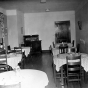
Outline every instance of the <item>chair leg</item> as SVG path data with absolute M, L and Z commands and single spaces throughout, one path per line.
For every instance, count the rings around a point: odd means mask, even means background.
M 84 77 L 84 83 L 85 81 L 85 70 L 83 74 L 84 74 L 83 77 L 84 75 L 83 79 Z
M 56 87 L 57 85 L 56 74 L 54 72 L 54 80 Z
M 53 68 L 54 79 L 55 85 L 56 83 L 56 73 L 54 68 Z M 57 86 L 57 85 L 56 84 L 56 86 Z
M 83 69 L 83 72 L 81 74 L 81 80 L 83 80 L 85 84 L 85 71 Z
M 82 88 L 82 84 L 80 80 L 79 82 L 80 86 L 80 88 Z
M 67 88 L 69 88 L 69 85 L 68 76 L 66 80 Z
M 66 80 L 66 76 L 64 79 L 64 85 L 66 85 L 67 84 Z

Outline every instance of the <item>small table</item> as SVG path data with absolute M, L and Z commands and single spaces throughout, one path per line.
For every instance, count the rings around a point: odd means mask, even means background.
M 45 88 L 46 85 L 47 87 L 49 80 L 48 82 L 48 78 L 45 72 L 37 70 L 29 69 L 23 69 L 25 70 L 18 69 L 20 70 L 12 71 L 11 71 L 0 73 L 0 85 L 6 85 L 4 86 L 8 85 L 6 86 L 11 85 L 13 85 L 17 83 L 20 83 L 21 88 Z

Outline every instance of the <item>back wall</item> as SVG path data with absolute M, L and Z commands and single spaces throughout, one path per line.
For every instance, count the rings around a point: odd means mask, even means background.
M 24 16 L 24 23 L 25 35 L 30 35 L 37 34 L 39 35 L 39 39 L 42 40 L 42 50 L 49 50 L 49 46 L 51 45 L 54 40 L 55 42 L 55 34 L 56 28 L 54 24 L 55 21 L 63 21 L 70 20 L 71 30 L 71 40 L 76 40 L 75 31 L 75 12 L 73 11 L 62 11 L 58 12 L 48 12 L 34 13 L 25 13 Z

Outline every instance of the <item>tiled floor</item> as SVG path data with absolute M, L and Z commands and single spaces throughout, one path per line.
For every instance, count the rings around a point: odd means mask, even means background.
M 35 69 L 44 71 L 47 75 L 49 80 L 49 83 L 47 87 L 45 88 L 67 88 L 66 84 L 65 86 L 61 86 L 60 83 L 59 79 L 58 81 L 57 79 L 57 87 L 56 84 L 54 82 L 53 72 L 52 65 L 52 55 L 49 53 L 45 53 L 41 54 L 34 55 L 31 57 L 30 55 L 25 61 L 24 69 Z M 84 82 L 86 83 L 82 82 L 82 88 L 88 88 L 88 81 L 87 80 L 88 76 L 86 73 L 86 82 Z M 77 84 L 79 83 L 73 83 L 69 85 L 69 88 L 79 88 L 81 87 Z

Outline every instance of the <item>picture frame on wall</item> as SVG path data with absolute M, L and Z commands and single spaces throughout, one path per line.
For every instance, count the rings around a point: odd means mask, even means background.
M 82 30 L 82 21 L 78 21 L 78 24 L 79 30 Z
M 70 20 L 66 20 L 64 21 L 55 21 L 56 30 L 55 33 L 55 43 L 60 43 L 64 42 L 71 43 L 71 35 L 70 24 Z

